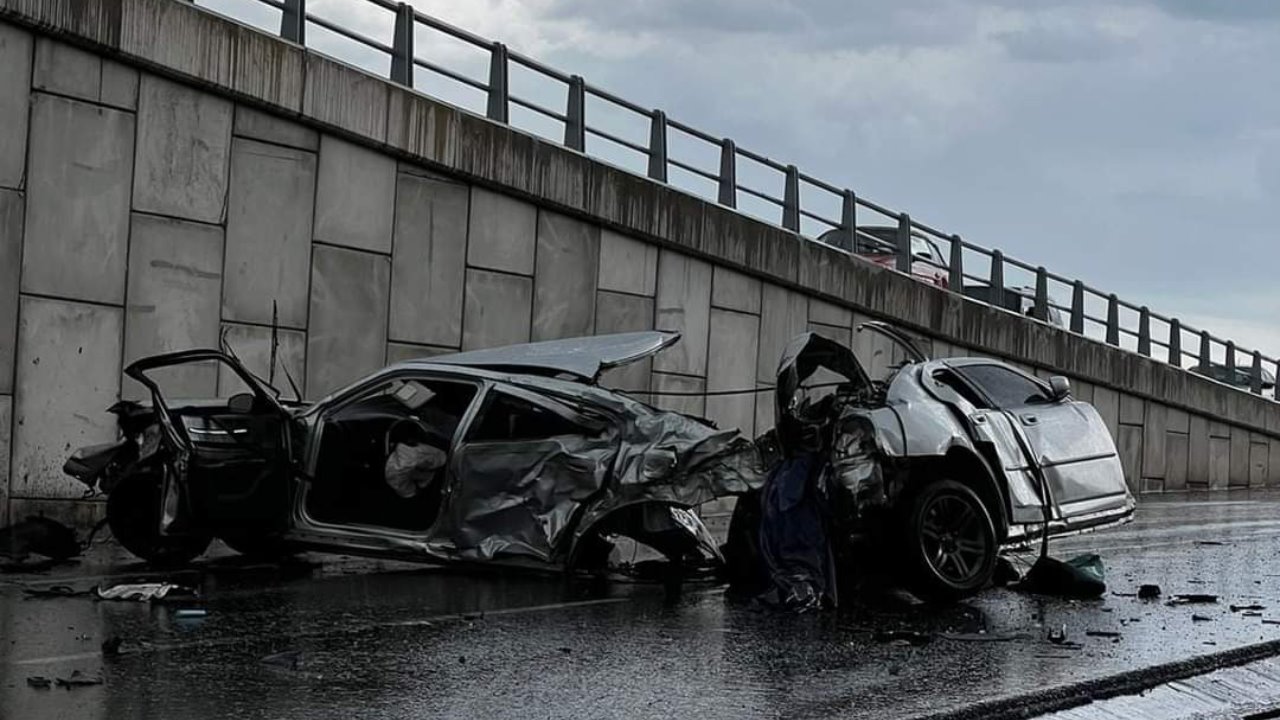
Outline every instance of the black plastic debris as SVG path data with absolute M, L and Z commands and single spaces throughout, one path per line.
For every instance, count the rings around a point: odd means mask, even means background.
M 1021 582 L 1013 587 L 1020 591 L 1068 598 L 1085 599 L 1097 598 L 1106 592 L 1103 564 L 1100 557 L 1095 554 L 1085 554 L 1070 559 L 1065 562 L 1043 555 L 1037 560 Z
M 1021 574 L 1019 571 L 1007 557 L 1001 556 L 997 558 L 992 580 L 993 585 L 997 587 L 1003 587 L 1018 582 L 1021 578 Z
M 55 679 L 55 684 L 59 687 L 70 689 L 89 686 L 100 685 L 104 682 L 102 676 L 91 676 L 79 670 L 74 670 L 68 677 L 59 677 Z
M 74 531 L 65 525 L 44 517 L 30 516 L 24 520 L 0 530 L 0 556 L 8 557 L 12 562 L 3 564 L 3 570 L 18 572 L 44 568 L 79 555 L 82 549 Z M 34 563 L 25 562 L 32 555 L 42 556 L 45 560 L 38 560 Z
M 1210 617 L 1198 614 L 1192 614 L 1192 622 L 1209 622 L 1213 620 Z
M 1175 594 L 1168 603 L 1170 605 L 1207 604 L 1217 603 L 1219 598 L 1217 595 L 1191 593 L 1193 594 Z
M 1160 586 L 1155 584 L 1144 584 L 1140 586 L 1137 596 L 1140 599 L 1154 599 L 1160 597 L 1162 593 Z
M 28 676 L 26 680 L 27 685 L 33 688 L 42 689 L 47 689 L 51 688 L 52 681 L 49 678 L 41 676 Z
M 113 657 L 121 654 L 121 648 L 123 644 L 123 639 L 118 636 L 114 636 L 105 640 L 101 644 L 101 649 L 103 657 Z
M 1121 632 L 1111 631 L 1090 630 L 1085 633 L 1087 637 L 1110 638 L 1121 638 L 1122 636 Z
M 970 633 L 942 633 L 938 636 L 946 640 L 962 642 L 1008 642 L 1025 640 L 1029 640 L 1032 636 L 1027 633 L 1002 633 L 972 632 Z
M 72 597 L 90 594 L 88 590 L 77 590 L 67 585 L 54 585 L 44 588 L 23 588 L 24 597 L 40 599 L 51 598 Z
M 1057 645 L 1062 645 L 1068 642 L 1068 636 L 1065 624 L 1060 627 L 1050 629 L 1047 638 L 1050 643 Z
M 1266 607 L 1260 604 L 1249 604 L 1245 605 L 1230 605 L 1230 612 L 1253 611 L 1261 611 L 1266 609 Z

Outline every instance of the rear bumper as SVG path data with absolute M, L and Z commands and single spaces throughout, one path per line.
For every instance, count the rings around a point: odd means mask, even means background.
M 1049 523 L 1048 535 L 1052 538 L 1065 537 L 1124 524 L 1132 520 L 1136 507 L 1136 500 L 1129 495 L 1123 507 L 1075 516 L 1064 520 L 1054 520 Z M 1043 522 L 1032 524 L 1011 525 L 1004 545 L 1011 547 L 1024 546 L 1041 538 L 1043 534 Z

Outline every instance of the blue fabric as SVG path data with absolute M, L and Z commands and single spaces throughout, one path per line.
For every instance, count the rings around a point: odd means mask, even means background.
M 786 458 L 776 466 L 767 479 L 761 496 L 760 551 L 771 584 L 760 599 L 769 604 L 803 611 L 836 604 L 836 596 L 832 554 L 827 532 L 827 506 L 825 494 L 821 490 L 826 464 L 826 459 L 812 453 Z

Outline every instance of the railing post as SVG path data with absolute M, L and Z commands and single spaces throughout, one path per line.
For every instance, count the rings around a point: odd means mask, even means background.
M 1280 360 L 1277 360 L 1274 368 L 1275 377 L 1277 381 L 1274 387 L 1274 391 L 1275 399 L 1280 400 Z
M 501 43 L 496 42 L 492 44 L 491 53 L 487 109 L 486 118 L 505 124 L 509 122 L 508 58 L 507 47 Z
M 1141 306 L 1139 313 L 1138 350 L 1139 354 L 1147 357 L 1151 357 L 1150 316 L 1149 309 L 1145 306 Z
M 1047 270 L 1042 266 L 1037 267 L 1036 278 L 1035 293 L 1033 311 L 1036 319 L 1047 322 L 1049 317 L 1049 307 L 1047 293 Z
M 1168 363 L 1176 367 L 1182 368 L 1182 351 L 1181 346 L 1182 332 L 1179 320 L 1175 318 L 1170 320 L 1169 324 L 1170 330 L 1168 346 Z
M 963 242 L 960 236 L 953 234 L 950 240 L 950 251 L 948 289 L 957 293 L 963 294 L 964 271 L 963 266 Z
M 284 39 L 301 45 L 305 44 L 306 9 L 305 0 L 283 0 L 280 35 Z
M 660 110 L 653 110 L 651 116 L 651 129 L 649 147 L 648 177 L 663 183 L 667 182 L 668 176 L 667 125 L 665 113 Z
M 1199 367 L 1200 373 L 1209 374 L 1211 366 L 1211 337 L 1207 331 L 1200 331 Z
M 1005 298 L 1004 278 L 1003 271 L 1003 252 L 997 249 L 992 251 L 989 284 L 992 292 L 992 296 L 989 301 L 992 305 L 999 307 L 1008 309 L 1006 305 Z
M 1251 391 L 1255 394 L 1261 394 L 1262 390 L 1262 357 L 1260 351 L 1255 350 L 1253 353 L 1253 362 L 1251 370 L 1250 387 Z
M 1225 347 L 1225 352 L 1224 363 L 1226 367 L 1226 377 L 1233 381 L 1235 380 L 1236 362 L 1236 356 L 1235 352 L 1236 348 L 1234 341 L 1228 340 Z
M 910 275 L 912 267 L 911 236 L 911 223 L 909 215 L 904 212 L 899 215 L 898 229 L 896 235 L 896 270 Z
M 397 7 L 394 28 L 391 64 L 391 81 L 412 88 L 414 83 L 414 28 L 415 24 L 413 8 L 408 4 L 401 2 Z
M 1070 323 L 1069 328 L 1071 332 L 1084 335 L 1084 320 L 1085 314 L 1084 307 L 1085 295 L 1083 282 L 1079 280 L 1073 281 L 1072 300 L 1070 315 Z
M 567 100 L 564 144 L 571 149 L 581 152 L 585 152 L 585 81 L 581 76 L 572 75 L 568 85 L 568 96 Z
M 736 174 L 736 160 L 737 154 L 736 145 L 732 139 L 726 138 L 721 141 L 721 151 L 718 196 L 718 203 L 726 207 L 736 208 L 737 189 Z
M 837 238 L 836 247 L 850 253 L 854 252 L 857 228 L 857 203 L 855 194 L 850 189 L 845 189 L 842 194 L 842 206 L 840 232 L 836 234 Z
M 1106 332 L 1106 343 L 1115 346 L 1119 346 L 1119 306 L 1118 297 L 1113 293 L 1108 296 L 1108 310 Z
M 782 224 L 784 228 L 796 232 L 800 230 L 799 191 L 799 172 L 795 165 L 788 165 L 786 169 L 783 205 Z

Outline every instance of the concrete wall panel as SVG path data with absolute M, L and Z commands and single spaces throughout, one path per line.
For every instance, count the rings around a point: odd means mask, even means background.
M 538 217 L 537 244 L 532 331 L 532 340 L 541 340 L 590 335 L 595 325 L 595 293 L 599 264 L 600 232 L 598 227 L 554 212 L 540 211 Z
M 271 366 L 272 328 L 231 323 L 224 323 L 221 328 L 227 342 L 247 369 L 259 377 L 273 383 L 281 392 L 284 398 L 292 399 L 296 396 L 288 379 L 289 375 L 305 394 L 305 378 L 306 334 L 300 331 L 281 328 L 277 329 L 276 365 L 274 375 Z M 242 380 L 227 365 L 219 364 L 217 381 L 218 387 L 218 397 L 226 397 L 249 390 Z
M 706 389 L 706 379 L 700 378 L 654 372 L 651 387 L 655 394 L 649 398 L 651 404 L 659 408 L 699 417 L 705 416 L 706 408 L 705 397 L 701 395 L 665 395 L 661 393 L 704 393 Z
M 530 338 L 532 299 L 532 278 L 477 269 L 467 269 L 466 274 L 462 349 L 467 350 L 528 342 Z
M 457 347 L 461 343 L 468 209 L 470 189 L 464 184 L 441 178 L 402 173 L 398 176 L 393 253 L 390 322 L 390 339 L 413 343 Z
M 809 305 L 809 321 L 831 326 L 850 328 L 852 321 L 852 310 L 829 302 L 811 299 Z
M 655 299 L 636 295 L 599 291 L 596 300 L 596 334 L 602 334 L 654 329 Z M 600 381 L 601 386 L 637 391 L 643 391 L 650 388 L 651 359 L 646 359 L 604 373 Z M 668 349 L 658 356 L 672 351 Z
M 209 223 L 220 222 L 224 217 L 229 169 L 229 153 L 234 106 L 231 102 L 198 90 L 150 75 L 143 75 L 140 82 L 138 109 L 138 137 L 145 139 L 138 146 L 134 177 L 133 208 L 138 210 Z
M 1113 438 L 1118 441 L 1119 433 L 1119 400 L 1118 393 L 1113 389 L 1097 386 L 1094 390 L 1093 404 L 1111 433 Z
M 312 269 L 310 323 L 308 330 L 306 391 L 309 397 L 319 398 L 385 365 L 390 276 L 390 259 L 381 255 L 334 247 L 316 245 L 314 251 Z
M 1166 458 L 1167 454 L 1167 408 L 1151 402 L 1147 408 L 1147 421 L 1144 425 L 1143 460 L 1143 478 L 1165 478 L 1167 470 Z
M 45 38 L 38 38 L 36 45 L 31 83 L 34 89 L 65 95 L 92 102 L 99 101 L 101 94 L 101 60 L 97 55 L 66 44 Z
M 611 230 L 602 229 L 601 236 L 598 286 L 600 290 L 623 292 L 651 297 L 655 296 L 659 248 L 652 244 L 625 236 Z
M 21 307 L 20 334 L 14 417 L 12 495 L 21 497 L 68 498 L 81 497 L 85 487 L 62 473 L 61 468 L 69 453 L 82 446 L 113 441 L 116 437 L 115 418 L 105 410 L 117 400 L 121 377 L 122 309 L 24 296 Z
M 237 105 L 233 129 L 235 135 L 257 140 L 316 152 L 319 148 L 319 133 L 312 129 L 245 105 Z
M 821 336 L 832 340 L 846 347 L 850 347 L 851 343 L 851 329 L 846 326 L 833 326 L 815 322 L 811 322 L 808 326 L 808 330 Z
M 102 72 L 100 100 L 103 104 L 127 110 L 136 110 L 138 101 L 138 91 L 140 80 L 139 73 L 136 69 L 111 60 L 103 59 L 102 64 Z
M 1255 436 L 1249 447 L 1249 488 L 1261 488 L 1268 486 L 1269 470 L 1269 446 L 1264 437 L 1260 436 Z
M 410 360 L 448 354 L 457 352 L 456 348 L 441 347 L 426 345 L 403 343 L 389 342 L 387 349 L 387 365 Z
M 1231 451 L 1231 444 L 1228 438 L 1210 436 L 1208 444 L 1209 451 L 1208 455 L 1209 463 L 1208 484 L 1211 489 L 1224 489 L 1229 486 Z
M 722 266 L 715 266 L 713 271 L 712 306 L 746 313 L 759 314 L 761 306 L 761 282 L 757 279 Z
M 704 376 L 707 372 L 707 354 L 712 276 L 712 266 L 708 263 L 673 251 L 662 250 L 659 255 L 656 303 L 655 328 L 682 333 L 681 341 L 654 358 L 654 368 L 659 371 Z
M 1166 491 L 1180 491 L 1187 487 L 1189 460 L 1189 436 L 1181 433 L 1168 433 L 1165 444 L 1166 450 L 1166 457 L 1165 466 L 1166 470 L 1164 487 Z
M 713 392 L 754 388 L 758 352 L 759 318 L 754 315 L 713 308 L 710 315 L 710 336 L 708 353 L 707 390 Z M 749 437 L 754 437 L 755 394 L 713 395 L 706 398 L 706 416 L 723 428 L 738 428 Z
M 0 189 L 0 394 L 13 393 L 13 371 L 16 351 L 24 203 L 22 194 L 16 191 Z
M 1233 426 L 1230 431 L 1230 455 L 1229 482 L 1230 486 L 1244 487 L 1249 485 L 1249 432 Z
M 380 142 L 385 141 L 388 107 L 387 84 L 380 78 L 321 56 L 308 52 L 305 61 L 305 86 L 302 112 L 324 123 Z
M 1144 421 L 1144 412 L 1145 402 L 1142 398 L 1126 393 L 1120 393 L 1119 422 L 1123 424 L 1141 425 Z
M 8 395 L 0 395 L 0 525 L 9 525 L 8 511 L 10 492 L 10 453 L 12 433 L 12 397 Z
M 312 220 L 316 167 L 315 154 L 237 138 L 233 141 L 231 179 L 226 236 L 226 256 L 224 274 L 223 319 L 268 324 L 272 321 L 272 300 L 278 303 L 280 326 L 303 329 L 307 322 Z
M 1268 467 L 1268 487 L 1275 487 L 1280 485 L 1280 439 L 1274 438 L 1269 438 Z
M 1208 486 L 1210 482 L 1210 440 L 1208 420 L 1202 416 L 1192 415 L 1189 419 L 1189 427 L 1188 440 L 1189 449 L 1187 473 L 1187 484 L 1191 486 Z
M 808 299 L 805 295 L 766 283 L 762 288 L 762 303 L 757 364 L 757 378 L 759 382 L 771 384 L 775 382 L 779 359 L 787 342 L 797 334 L 805 331 L 808 326 Z
M 1143 432 L 1141 426 L 1121 425 L 1119 429 L 1119 439 L 1117 445 L 1125 476 L 1131 491 L 1137 492 L 1141 486 L 1141 470 Z
M 0 23 L 0 68 L 5 68 L 5 72 L 0 72 L 0 128 L 7 129 L 0 133 L 0 188 L 19 188 L 23 186 L 26 164 L 31 76 L 34 40 L 30 34 L 11 25 Z
M 125 364 L 149 355 L 178 350 L 217 347 L 219 333 L 223 251 L 223 231 L 221 227 L 134 213 L 132 221 L 129 260 L 129 275 L 125 324 Z M 217 389 L 217 368 L 211 364 L 180 366 L 159 371 L 162 388 L 173 397 L 201 398 L 214 396 Z M 144 387 L 130 379 L 124 379 L 123 395 L 134 400 L 149 397 Z
M 396 162 L 388 156 L 325 134 L 320 141 L 319 169 L 317 182 L 314 238 L 320 241 L 383 253 L 390 253 L 396 185 Z
M 529 275 L 534 273 L 537 208 L 532 204 L 474 186 L 471 191 L 471 204 L 468 240 L 468 264 L 475 267 Z
M 37 92 L 34 99 L 23 257 L 22 289 L 28 292 L 115 304 L 123 303 L 134 135 L 134 115 Z

